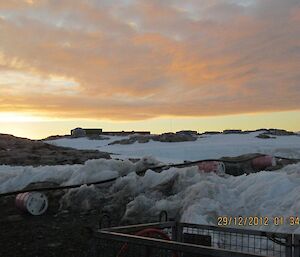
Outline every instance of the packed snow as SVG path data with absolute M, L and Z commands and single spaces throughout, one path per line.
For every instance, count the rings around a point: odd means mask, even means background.
M 111 142 L 126 138 L 122 137 L 110 136 L 108 140 L 90 140 L 86 138 L 71 139 L 67 138 L 49 141 L 47 142 L 59 146 L 72 147 L 78 149 L 95 149 L 106 152 L 113 153 L 113 157 L 122 159 L 135 158 L 140 158 L 146 156 L 151 156 L 161 161 L 169 163 L 179 163 L 185 160 L 190 161 L 205 159 L 218 158 L 226 156 L 231 157 L 251 153 L 259 153 L 277 155 L 284 157 L 296 158 L 300 158 L 300 136 L 278 136 L 273 139 L 262 139 L 255 137 L 261 132 L 254 132 L 247 134 L 223 134 L 199 136 L 197 140 L 189 142 L 168 143 L 151 141 L 147 143 L 137 143 L 126 145 L 114 144 L 116 145 L 109 145 Z
M 146 165 L 158 165 L 157 160 L 150 158 L 146 158 L 135 164 L 128 161 L 116 160 L 92 160 L 83 165 L 73 165 L 38 167 L 14 167 L 2 166 L 0 172 L 0 192 L 5 192 L 20 189 L 33 182 L 50 181 L 65 185 L 91 182 L 97 180 L 103 180 L 122 176 L 115 181 L 107 185 L 106 191 L 95 186 L 83 186 L 77 189 L 69 190 L 61 201 L 61 206 L 65 207 L 71 204 L 75 205 L 77 209 L 83 209 L 91 208 L 93 201 L 102 199 L 111 211 L 118 212 L 120 208 L 119 203 L 125 203 L 125 213 L 120 213 L 122 221 L 138 221 L 143 222 L 151 217 L 157 217 L 160 211 L 166 210 L 170 216 L 186 222 L 204 224 L 212 224 L 217 225 L 217 216 L 249 216 L 270 217 L 269 226 L 250 227 L 256 229 L 300 233 L 300 227 L 287 225 L 275 226 L 271 217 L 282 216 L 286 217 L 299 215 L 300 201 L 300 164 L 289 165 L 280 170 L 272 172 L 263 171 L 258 173 L 236 177 L 230 176 L 219 176 L 214 173 L 201 173 L 197 167 L 181 168 L 173 168 L 157 173 L 149 169 L 144 176 L 137 176 L 135 171 Z M 76 198 L 72 197 L 76 193 Z

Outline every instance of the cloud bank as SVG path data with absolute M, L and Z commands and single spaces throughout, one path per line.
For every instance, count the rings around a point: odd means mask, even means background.
M 163 1 L 155 0 L 87 1 L 55 0 L 0 1 L 0 111 L 36 112 L 57 117 L 73 117 L 104 118 L 120 120 L 143 119 L 164 116 L 202 116 L 295 110 L 300 110 L 300 5 L 298 0 L 192 0 L 188 1 L 170 0 Z

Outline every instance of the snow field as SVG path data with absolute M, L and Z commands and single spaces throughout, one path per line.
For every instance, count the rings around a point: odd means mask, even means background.
M 78 149 L 94 149 L 105 152 L 114 153 L 113 157 L 122 159 L 135 158 L 141 158 L 145 156 L 151 156 L 163 162 L 170 163 L 179 163 L 185 160 L 192 161 L 216 158 L 227 156 L 231 157 L 251 153 L 258 153 L 276 155 L 293 158 L 300 158 L 300 136 L 279 136 L 274 139 L 260 139 L 255 137 L 261 132 L 254 132 L 247 134 L 223 134 L 199 136 L 197 140 L 189 142 L 167 143 L 151 141 L 147 143 L 137 143 L 126 145 L 107 145 L 111 142 L 122 139 L 127 137 L 121 137 L 111 136 L 109 140 L 89 140 L 85 138 L 71 139 L 66 138 L 47 142 L 59 146 L 72 147 Z

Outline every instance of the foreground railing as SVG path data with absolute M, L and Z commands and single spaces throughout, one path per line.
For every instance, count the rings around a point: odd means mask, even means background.
M 227 256 L 251 257 L 258 256 L 273 256 L 300 257 L 299 252 L 300 235 L 296 235 L 281 233 L 273 233 L 261 231 L 212 226 L 173 222 L 158 223 L 144 224 L 103 229 L 96 231 L 93 243 L 95 256 L 112 257 L 184 257 L 214 256 L 212 257 Z

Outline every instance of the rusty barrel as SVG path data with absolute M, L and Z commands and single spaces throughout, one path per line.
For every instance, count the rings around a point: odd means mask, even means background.
M 223 162 L 219 161 L 203 161 L 205 162 L 201 162 L 197 165 L 199 169 L 199 170 L 208 173 L 212 172 L 216 173 L 221 174 L 225 173 L 225 164 Z
M 276 158 L 270 155 L 264 155 L 266 156 L 261 156 L 254 159 L 253 159 L 251 163 L 253 168 L 256 170 L 262 170 L 269 167 L 276 166 Z
M 40 192 L 24 192 L 26 193 L 21 193 L 16 196 L 16 198 L 15 203 L 17 208 L 24 212 L 30 213 L 32 215 L 41 215 L 46 212 L 46 211 L 48 207 L 48 200 L 45 194 Z

